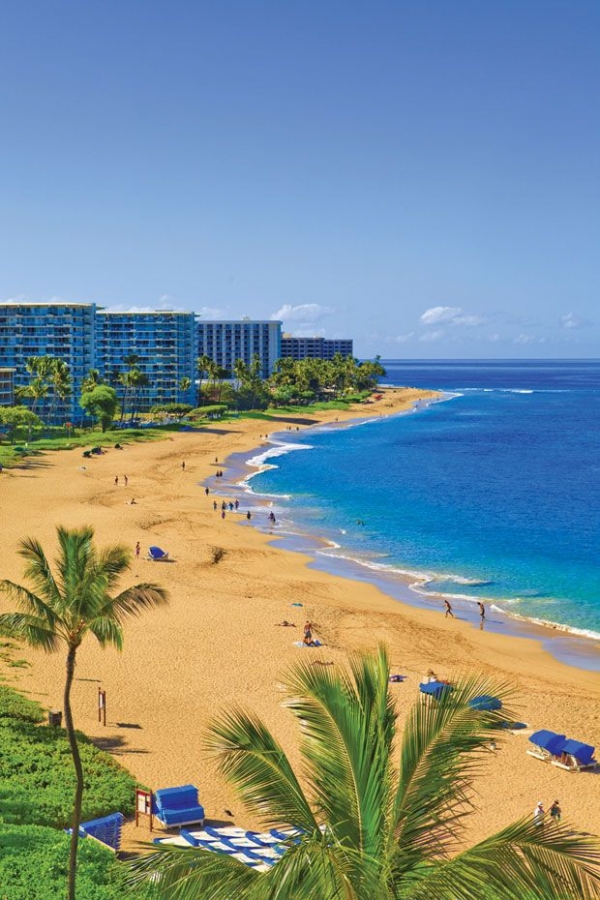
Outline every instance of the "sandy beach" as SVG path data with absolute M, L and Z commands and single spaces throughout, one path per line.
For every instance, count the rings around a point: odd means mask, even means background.
M 265 431 L 305 428 L 316 422 L 401 412 L 432 393 L 388 388 L 382 400 L 346 413 L 282 416 L 280 425 L 255 419 L 214 425 L 198 432 L 175 434 L 161 442 L 129 445 L 88 461 L 76 450 L 41 457 L 28 469 L 5 471 L 0 478 L 0 506 L 3 528 L 2 578 L 22 580 L 22 562 L 16 551 L 19 539 L 32 534 L 48 549 L 54 546 L 55 526 L 94 525 L 98 543 L 121 542 L 133 549 L 140 540 L 143 556 L 133 561 L 129 581 L 156 580 L 170 591 L 170 605 L 127 625 L 124 653 L 100 650 L 90 637 L 80 650 L 73 698 L 76 725 L 107 749 L 143 783 L 154 789 L 190 782 L 196 784 L 210 820 L 230 821 L 224 811 L 233 811 L 236 824 L 255 826 L 228 790 L 202 748 L 207 721 L 223 707 L 242 703 L 264 718 L 294 760 L 298 758 L 294 718 L 282 708 L 278 685 L 285 670 L 305 653 L 313 660 L 343 665 L 349 651 L 387 643 L 395 671 L 408 677 L 391 688 L 397 696 L 400 722 L 417 695 L 419 682 L 430 667 L 443 679 L 474 670 L 515 685 L 519 718 L 534 729 L 546 727 L 600 747 L 600 679 L 597 674 L 562 664 L 542 649 L 538 641 L 478 631 L 458 619 L 444 619 L 442 604 L 423 610 L 396 602 L 373 586 L 307 568 L 308 556 L 281 550 L 265 534 L 244 525 L 246 508 L 242 491 L 238 515 L 213 511 L 213 489 L 218 490 L 217 473 L 230 453 L 248 451 L 263 444 Z M 572 774 L 526 756 L 527 732 L 508 733 L 477 783 L 479 812 L 470 821 L 468 838 L 476 841 L 521 816 L 531 814 L 536 803 L 560 800 L 565 818 L 584 831 L 600 833 L 600 773 Z M 49 708 L 60 708 L 64 673 L 64 655 L 45 656 L 25 649 L 19 654 L 32 664 L 26 669 L 3 668 L 2 676 Z M 307 617 L 325 646 L 309 650 L 294 647 Z M 143 558 L 152 543 L 169 551 L 174 561 L 156 564 Z M 107 690 L 108 726 L 97 723 L 97 687 Z M 126 845 L 149 837 L 146 827 L 126 826 Z M 284 618 L 295 623 L 295 628 L 276 627 Z M 223 550 L 222 560 L 213 563 L 214 549 Z M 210 495 L 201 487 L 208 478 Z

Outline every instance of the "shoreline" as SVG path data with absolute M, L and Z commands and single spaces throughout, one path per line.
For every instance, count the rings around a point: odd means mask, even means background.
M 396 602 L 407 604 L 416 608 L 443 613 L 441 605 L 445 599 L 451 599 L 456 619 L 467 621 L 474 630 L 482 627 L 475 607 L 480 598 L 488 608 L 485 630 L 511 638 L 539 640 L 544 649 L 559 662 L 587 671 L 600 672 L 600 635 L 566 624 L 513 613 L 496 605 L 500 600 L 432 590 L 420 590 L 423 586 L 450 577 L 441 573 L 429 573 L 383 565 L 373 565 L 355 555 L 349 547 L 346 554 L 334 552 L 345 549 L 330 538 L 292 522 L 292 530 L 278 531 L 271 526 L 250 522 L 252 527 L 269 537 L 272 544 L 280 549 L 310 556 L 308 566 L 324 573 L 374 585 Z M 287 432 L 275 432 L 269 436 L 271 446 L 258 452 L 259 447 L 239 455 L 230 463 L 228 457 L 223 464 L 226 470 L 219 494 L 227 498 L 242 488 L 259 508 L 281 501 L 283 509 L 290 511 L 285 502 L 293 499 L 290 495 L 264 493 L 254 490 L 251 485 L 255 477 L 274 466 L 268 461 L 299 450 L 310 449 L 306 444 L 295 445 Z M 343 429 L 362 425 L 370 419 L 360 417 L 311 426 L 311 431 Z M 423 410 L 433 403 L 446 402 L 457 395 L 448 392 L 424 401 Z M 396 416 L 414 415 L 420 411 L 417 404 L 390 415 Z M 245 465 L 251 469 L 250 474 L 244 470 Z
M 94 525 L 98 544 L 159 545 L 171 553 L 172 564 L 135 559 L 123 586 L 149 580 L 162 584 L 170 593 L 170 605 L 126 623 L 124 651 L 102 650 L 90 637 L 80 648 L 72 696 L 75 725 L 129 769 L 140 783 L 154 789 L 194 782 L 210 821 L 230 821 L 224 810 L 234 812 L 233 823 L 250 828 L 259 827 L 224 783 L 212 758 L 202 751 L 207 725 L 222 710 L 241 704 L 264 720 L 295 766 L 299 764 L 298 735 L 294 719 L 282 705 L 279 684 L 287 669 L 301 660 L 345 667 L 352 652 L 386 643 L 394 670 L 407 678 L 394 689 L 400 729 L 430 667 L 443 679 L 474 672 L 514 685 L 518 696 L 517 716 L 532 729 L 547 727 L 599 747 L 600 743 L 600 686 L 597 674 L 562 664 L 545 651 L 539 640 L 482 632 L 459 620 L 447 620 L 435 609 L 421 609 L 393 600 L 375 585 L 319 571 L 310 565 L 311 553 L 290 552 L 272 544 L 272 536 L 238 524 L 240 517 L 213 511 L 214 492 L 222 479 L 215 477 L 225 458 L 254 451 L 266 427 L 272 431 L 401 410 L 425 393 L 394 389 L 377 405 L 315 416 L 283 416 L 269 424 L 262 420 L 217 423 L 196 432 L 177 433 L 165 440 L 112 450 L 88 463 L 78 450 L 50 454 L 26 469 L 1 474 L 0 505 L 4 528 L 1 577 L 23 582 L 22 560 L 16 552 L 19 539 L 32 534 L 53 557 L 56 526 Z M 581 829 L 600 834 L 600 811 L 593 789 L 593 774 L 572 775 L 526 756 L 528 730 L 505 736 L 476 786 L 479 810 L 470 820 L 466 840 L 479 840 L 531 811 L 538 800 L 560 799 L 567 819 Z M 64 682 L 64 656 L 19 647 L 15 652 L 28 664 L 12 668 L 5 662 L 0 673 L 7 683 L 51 708 L 60 709 Z M 311 620 L 323 647 L 299 650 L 294 643 L 305 619 Z M 128 823 L 124 830 L 124 849 L 153 838 L 147 827 Z M 97 688 L 107 691 L 107 727 L 97 722 Z M 129 476 L 129 487 L 114 486 L 115 474 Z M 295 629 L 274 627 L 285 618 L 295 623 Z M 246 499 L 239 493 L 241 515 L 247 511 Z M 214 548 L 224 551 L 218 563 L 213 562 Z M 209 496 L 200 487 L 209 478 Z

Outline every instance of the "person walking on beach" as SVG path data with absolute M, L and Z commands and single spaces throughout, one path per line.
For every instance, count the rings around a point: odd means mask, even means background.
M 555 800 L 550 807 L 549 812 L 551 819 L 555 824 L 559 824 L 561 820 L 562 812 L 560 805 L 558 800 Z
M 479 601 L 478 602 L 479 612 L 482 622 L 485 620 L 485 607 L 483 603 Z
M 225 509 L 222 509 L 221 514 L 221 518 L 224 519 L 225 519 L 226 515 Z
M 216 511 L 218 507 L 217 501 L 215 499 L 213 502 L 213 507 L 214 511 Z
M 235 499 L 234 504 L 235 510 L 237 511 L 239 507 L 239 500 L 237 499 Z
M 206 487 L 205 490 L 205 495 L 208 497 L 210 491 L 209 487 Z
M 541 800 L 535 807 L 533 816 L 534 820 L 534 825 L 538 826 L 542 826 L 544 822 L 544 818 L 546 813 Z
M 454 618 L 453 610 L 451 605 L 448 599 L 444 600 L 445 608 L 445 617 L 451 616 L 450 617 Z
M 126 488 L 128 484 L 128 478 L 125 474 L 124 477 L 124 484 Z
M 140 542 L 138 541 L 135 546 L 135 557 L 138 558 L 140 557 L 141 547 Z
M 119 477 L 118 474 L 115 478 L 114 482 L 115 486 L 118 486 L 119 482 Z
M 251 520 L 252 516 L 252 515 L 249 509 L 246 514 L 246 517 L 248 521 Z
M 184 472 L 185 470 L 186 464 L 184 459 L 181 464 L 181 467 Z

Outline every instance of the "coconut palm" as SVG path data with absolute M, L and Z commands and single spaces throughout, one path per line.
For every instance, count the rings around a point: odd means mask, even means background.
M 53 391 L 53 397 L 51 406 L 50 419 L 52 420 L 56 412 L 60 413 L 68 396 L 72 393 L 72 379 L 68 364 L 63 360 L 59 358 L 53 358 L 51 366 L 50 378 Z
M 300 723 L 302 779 L 297 776 L 279 743 L 256 715 L 238 709 L 224 714 L 212 724 L 208 747 L 217 755 L 221 773 L 235 789 L 248 812 L 270 826 L 291 826 L 297 829 L 284 855 L 266 872 L 259 872 L 230 857 L 206 850 L 165 845 L 133 863 L 132 884 L 151 880 L 159 896 L 165 900 L 408 900 L 559 900 L 600 897 L 600 847 L 596 838 L 576 834 L 563 826 L 541 827 L 523 820 L 464 850 L 464 820 L 474 804 L 471 784 L 487 755 L 490 738 L 499 734 L 510 713 L 486 712 L 470 708 L 469 701 L 488 692 L 506 698 L 510 693 L 476 677 L 461 682 L 439 702 L 422 698 L 411 710 L 402 735 L 397 734 L 395 707 L 388 686 L 389 661 L 385 651 L 353 657 L 350 674 L 300 663 L 286 681 L 287 705 Z
M 93 543 L 94 532 L 91 526 L 73 530 L 57 527 L 59 554 L 55 562 L 54 571 L 40 543 L 35 538 L 27 538 L 20 542 L 19 552 L 26 562 L 24 573 L 30 587 L 6 580 L 0 581 L 0 590 L 15 602 L 20 611 L 0 615 L 0 630 L 47 652 L 53 652 L 62 647 L 67 651 L 64 703 L 65 724 L 76 775 L 68 881 L 68 899 L 75 900 L 77 850 L 84 784 L 84 777 L 74 725 L 70 697 L 78 650 L 87 634 L 93 635 L 103 647 L 110 645 L 120 650 L 123 645 L 123 625 L 126 620 L 167 601 L 167 592 L 158 585 L 147 583 L 137 584 L 113 595 L 119 580 L 130 566 L 130 552 L 119 544 L 99 551 Z
M 202 381 L 204 374 L 208 375 L 208 370 L 212 362 L 212 358 L 204 352 L 197 360 L 197 366 L 199 374 L 198 404 L 202 404 Z

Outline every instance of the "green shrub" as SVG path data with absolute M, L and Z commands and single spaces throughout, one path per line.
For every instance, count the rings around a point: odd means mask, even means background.
M 65 828 L 70 821 L 75 784 L 74 770 L 66 734 L 63 729 L 33 724 L 31 719 L 0 717 L 0 816 L 5 823 L 51 825 Z M 98 749 L 83 734 L 77 733 L 85 776 L 85 789 L 83 801 L 83 821 L 118 811 L 127 815 L 133 813 L 136 782 L 132 776 L 106 753 Z
M 39 723 L 43 721 L 44 717 L 44 712 L 41 706 L 37 702 L 24 697 L 24 696 L 8 686 L 0 686 L 0 719 L 10 718 L 32 723 Z
M 30 825 L 21 827 L 0 825 L 0 897 L 16 900 L 65 900 L 69 847 L 69 837 L 64 833 L 53 829 Z M 104 849 L 96 842 L 88 838 L 80 841 L 78 855 L 77 900 L 121 900 L 126 896 L 145 898 L 146 894 L 132 893 L 126 884 L 127 870 L 110 851 Z

